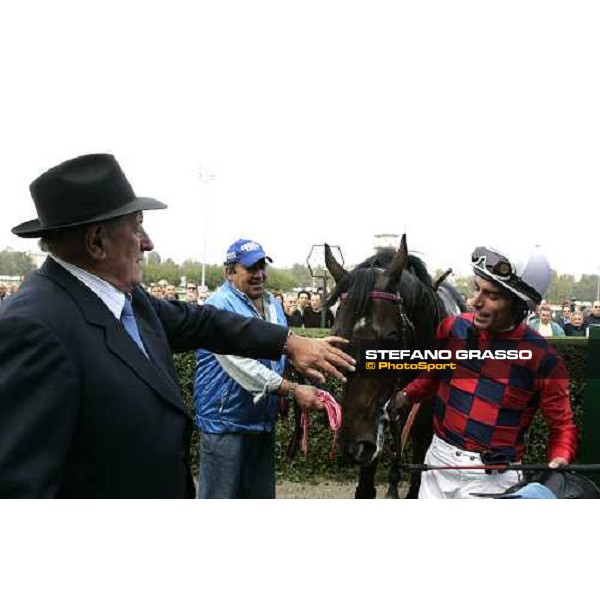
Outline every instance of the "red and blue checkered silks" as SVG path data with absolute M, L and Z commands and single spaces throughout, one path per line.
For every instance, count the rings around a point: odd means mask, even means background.
M 577 432 L 573 422 L 569 396 L 569 375 L 563 360 L 545 338 L 522 323 L 509 332 L 491 334 L 473 325 L 474 314 L 465 314 L 443 320 L 438 329 L 437 336 L 438 349 L 452 350 L 453 356 L 456 350 L 532 350 L 532 359 L 499 360 L 487 359 L 470 360 L 466 359 L 453 360 L 458 368 L 452 370 L 424 373 L 404 389 L 410 403 L 434 398 L 434 429 L 437 436 L 461 449 L 478 452 L 487 451 L 500 452 L 516 462 L 521 459 L 525 449 L 525 436 L 537 409 L 541 409 L 549 430 L 548 458 L 564 457 L 569 461 L 574 460 L 577 444 Z

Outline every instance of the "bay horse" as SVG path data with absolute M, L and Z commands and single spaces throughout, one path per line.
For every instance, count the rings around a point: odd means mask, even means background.
M 365 260 L 349 273 L 335 259 L 329 246 L 325 243 L 325 257 L 326 265 L 336 284 L 326 303 L 328 307 L 340 301 L 332 333 L 350 340 L 348 353 L 357 354 L 360 340 L 381 341 L 393 344 L 394 348 L 413 350 L 433 349 L 435 345 L 435 333 L 438 325 L 447 316 L 460 314 L 465 308 L 462 298 L 452 286 L 441 279 L 434 283 L 421 259 L 408 253 L 405 234 L 398 250 L 384 250 Z M 361 467 L 359 481 L 355 494 L 355 498 L 374 498 L 376 494 L 375 477 L 382 440 L 382 429 L 387 401 L 414 377 L 368 377 L 358 371 L 348 374 L 342 393 L 342 426 L 338 439 L 338 448 L 342 456 Z M 422 463 L 433 434 L 432 404 L 426 402 L 419 409 L 411 429 L 412 463 Z M 396 464 L 399 458 L 398 437 L 394 424 L 390 424 L 395 444 L 387 497 L 397 498 L 400 475 Z M 413 473 L 406 498 L 417 498 L 420 482 L 420 473 Z M 409 415 L 406 410 L 401 421 Z

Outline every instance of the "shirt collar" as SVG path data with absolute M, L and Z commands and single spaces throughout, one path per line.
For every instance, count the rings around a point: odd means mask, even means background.
M 247 304 L 258 314 L 258 312 L 254 304 L 250 298 L 244 293 L 234 286 L 231 282 L 227 280 L 223 285 L 228 288 L 236 295 L 240 298 Z M 267 310 L 267 306 L 271 303 L 272 296 L 267 290 L 263 290 L 262 296 L 265 304 L 265 311 Z
M 52 259 L 54 260 L 95 294 L 105 305 L 112 314 L 119 320 L 125 303 L 125 294 L 108 282 L 93 274 L 77 266 L 67 262 L 51 254 Z

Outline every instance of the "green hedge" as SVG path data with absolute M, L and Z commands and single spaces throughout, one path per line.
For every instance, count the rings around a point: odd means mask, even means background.
M 288 460 L 286 456 L 287 447 L 292 435 L 294 425 L 292 411 L 287 418 L 282 419 L 278 425 L 276 443 L 277 467 L 277 475 L 279 479 L 291 481 L 317 481 L 321 479 L 330 479 L 347 481 L 356 479 L 357 467 L 343 466 L 339 457 L 331 459 L 329 455 L 333 439 L 332 433 L 325 424 L 323 415 L 311 413 L 308 440 L 308 453 L 305 458 L 299 452 L 294 460 Z M 585 381 L 585 366 L 587 346 L 587 340 L 582 338 L 553 338 L 552 343 L 565 360 L 571 377 L 571 399 L 577 426 L 581 430 Z M 547 430 L 544 420 L 538 412 L 530 431 L 527 450 L 525 462 L 544 462 L 547 443 Z M 194 353 L 175 355 L 175 364 L 185 401 L 191 412 L 194 412 L 192 394 L 195 364 Z M 314 329 L 298 330 L 297 332 L 308 337 L 323 337 L 330 334 L 329 330 Z M 378 470 L 379 481 L 385 481 L 389 464 L 389 452 L 383 452 L 383 467 Z M 336 398 L 340 397 L 340 383 L 328 377 L 326 387 Z M 194 470 L 197 470 L 198 454 L 198 432 L 193 436 L 192 459 Z

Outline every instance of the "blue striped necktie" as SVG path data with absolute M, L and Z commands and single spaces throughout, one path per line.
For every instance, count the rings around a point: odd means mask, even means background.
M 145 355 L 148 357 L 141 338 L 139 332 L 133 311 L 131 301 L 128 296 L 126 296 L 124 305 L 121 316 L 121 321 L 128 334 L 135 342 Z

